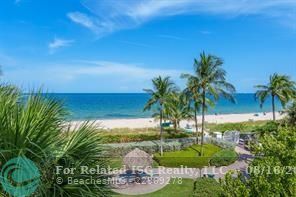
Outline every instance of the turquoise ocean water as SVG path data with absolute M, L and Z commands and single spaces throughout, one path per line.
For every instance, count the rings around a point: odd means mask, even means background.
M 138 118 L 151 117 L 153 111 L 149 112 L 143 112 L 143 107 L 145 103 L 149 98 L 149 95 L 145 94 L 135 93 L 94 93 L 90 94 L 70 93 L 68 94 L 60 93 L 58 94 L 50 94 L 50 96 L 63 102 L 70 113 L 69 119 L 75 120 L 90 119 L 105 119 L 128 118 Z M 236 94 L 235 96 L 237 101 L 235 105 L 226 100 L 222 99 L 217 103 L 215 107 L 208 110 L 208 114 L 212 114 L 216 113 L 220 114 L 241 113 L 271 112 L 271 102 L 269 99 L 261 109 L 258 102 L 254 98 L 254 94 Z M 279 103 L 277 102 L 278 109 L 276 110 L 281 110 Z

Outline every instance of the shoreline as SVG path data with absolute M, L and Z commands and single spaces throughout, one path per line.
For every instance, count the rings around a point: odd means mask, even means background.
M 122 128 L 128 128 L 132 129 L 143 128 L 151 128 L 156 127 L 160 124 L 152 118 L 137 118 L 129 119 L 125 118 L 119 119 L 121 118 L 118 119 L 102 119 L 92 120 L 97 128 L 107 129 Z M 252 121 L 261 121 L 272 120 L 272 112 L 267 112 L 266 114 L 262 113 L 254 113 L 232 114 L 226 114 L 210 115 L 206 115 L 205 118 L 207 123 L 214 123 L 218 124 L 225 123 L 234 123 Z M 180 123 L 180 127 L 183 128 L 188 124 L 192 125 L 195 122 L 192 120 L 182 120 Z M 80 124 L 85 121 L 81 120 L 72 121 L 69 122 L 74 124 L 75 125 Z M 282 119 L 285 115 L 281 115 L 278 111 L 276 114 L 277 119 Z M 201 122 L 201 117 L 199 114 L 198 119 L 198 124 L 202 123 Z

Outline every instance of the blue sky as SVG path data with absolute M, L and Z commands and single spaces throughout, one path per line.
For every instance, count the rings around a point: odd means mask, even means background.
M 2 81 L 16 84 L 25 89 L 35 88 L 41 86 L 51 92 L 142 92 L 142 88 L 149 88 L 151 78 L 158 75 L 170 75 L 177 84 L 182 87 L 184 83 L 179 77 L 181 73 L 192 71 L 193 58 L 198 57 L 201 50 L 224 58 L 224 67 L 228 74 L 228 80 L 236 86 L 238 92 L 254 92 L 253 85 L 265 83 L 269 75 L 275 72 L 290 75 L 295 81 L 296 77 L 296 0 L 290 0 L 145 0 L 41 0 L 6 0 L 0 2 L 0 62 L 3 72 Z

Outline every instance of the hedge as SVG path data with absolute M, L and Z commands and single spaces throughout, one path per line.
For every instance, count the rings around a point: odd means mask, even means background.
M 215 167 L 225 166 L 229 165 L 233 163 L 237 160 L 238 156 L 236 152 L 232 149 L 225 149 L 220 151 L 216 153 L 215 153 L 210 161 L 211 166 L 217 166 Z

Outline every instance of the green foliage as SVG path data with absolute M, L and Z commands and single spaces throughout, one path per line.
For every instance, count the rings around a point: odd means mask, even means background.
M 272 121 L 270 121 L 265 124 L 259 127 L 257 127 L 256 132 L 257 133 L 261 136 L 265 135 L 276 134 L 278 131 L 280 124 L 276 122 Z
M 199 178 L 195 181 L 194 186 L 193 197 L 202 197 L 200 196 L 207 197 L 218 197 L 222 195 L 223 193 L 222 187 L 220 185 L 215 179 L 209 178 Z
M 147 102 L 144 108 L 144 110 L 150 110 L 153 105 L 163 105 L 166 103 L 169 96 L 172 92 L 176 91 L 176 87 L 174 83 L 171 81 L 170 77 L 162 77 L 160 76 L 153 79 L 152 78 L 153 89 L 144 89 L 144 91 L 151 95 L 150 99 Z
M 77 167 L 81 165 L 92 167 L 98 165 L 104 168 L 105 160 L 102 156 L 103 150 L 101 145 L 101 140 L 99 135 L 91 123 L 87 122 L 70 131 L 70 126 L 65 126 L 65 118 L 66 112 L 61 104 L 51 99 L 40 93 L 30 94 L 26 100 L 22 99 L 21 94 L 16 88 L 9 86 L 0 86 L 0 164 L 4 164 L 9 160 L 18 156 L 24 156 L 31 160 L 38 166 L 41 176 L 41 183 L 34 195 L 39 196 L 51 196 L 54 194 L 57 196 L 98 196 L 108 192 L 106 185 L 82 184 L 73 184 L 69 185 L 67 181 L 67 175 L 58 175 L 66 181 L 61 184 L 56 184 L 55 166 L 71 167 Z M 84 180 L 91 177 L 95 179 L 102 180 L 103 177 L 98 175 L 94 176 L 83 176 L 79 174 L 75 174 L 71 177 Z
M 150 110 L 152 106 L 156 106 L 159 111 L 160 123 L 160 140 L 162 143 L 163 139 L 163 130 L 162 123 L 164 116 L 162 115 L 166 114 L 164 106 L 168 103 L 169 98 L 170 94 L 171 94 L 176 91 L 176 87 L 174 83 L 170 80 L 170 77 L 162 77 L 160 76 L 153 79 L 152 78 L 153 89 L 145 89 L 143 90 L 149 94 L 150 94 L 150 98 L 147 102 L 144 107 L 144 111 L 149 110 Z M 160 149 L 161 155 L 163 152 L 163 147 L 161 142 L 160 144 Z
M 167 103 L 164 106 L 164 107 L 166 114 L 167 119 L 171 121 L 172 122 L 174 126 L 175 132 L 177 132 L 177 129 L 180 128 L 180 121 L 186 119 L 190 119 L 193 117 L 193 113 L 191 109 L 187 104 L 186 106 L 186 101 L 184 96 L 180 93 L 174 92 L 169 95 Z
M 179 167 L 183 165 L 183 166 L 192 167 L 199 167 L 208 166 L 210 160 L 215 153 L 221 150 L 219 147 L 211 144 L 205 144 L 204 147 L 204 154 L 203 156 L 199 156 L 201 151 L 201 146 L 199 145 L 194 145 L 183 150 L 171 152 L 165 152 L 163 156 L 158 155 L 160 154 L 156 154 L 155 153 L 154 158 L 159 164 L 159 165 L 167 167 Z
M 195 109 L 196 111 L 198 105 L 200 105 L 202 110 L 202 123 L 201 154 L 203 154 L 203 145 L 204 141 L 203 141 L 205 121 L 205 112 L 208 107 L 213 105 L 221 96 L 230 101 L 235 102 L 233 95 L 235 92 L 235 87 L 231 84 L 226 81 L 226 71 L 222 67 L 223 63 L 222 59 L 216 56 L 212 55 L 205 54 L 205 52 L 201 52 L 199 60 L 194 59 L 194 75 L 187 74 L 183 74 L 182 77 L 187 79 L 187 86 L 188 91 L 199 92 L 191 94 L 194 98 L 191 99 L 194 101 Z M 200 96 L 202 98 L 196 98 Z
M 213 157 L 210 161 L 211 166 L 215 166 L 217 167 L 221 166 L 225 166 L 229 165 L 233 163 L 237 160 L 238 156 L 236 152 L 232 149 L 226 149 L 222 150 L 213 155 Z
M 286 117 L 285 121 L 288 125 L 296 127 L 296 101 L 294 101 L 288 108 L 285 112 L 287 113 L 287 117 Z
M 265 135 L 260 139 L 260 143 L 255 148 L 255 153 L 257 157 L 255 158 L 249 167 L 250 179 L 243 182 L 239 179 L 230 179 L 228 175 L 223 183 L 225 189 L 225 193 L 232 197 L 233 190 L 238 190 L 238 188 L 235 184 L 241 185 L 241 188 L 237 192 L 250 194 L 247 196 L 293 196 L 296 192 L 296 176 L 295 172 L 296 154 L 296 129 L 287 127 L 288 128 L 279 128 L 278 132 Z
M 242 180 L 244 180 L 244 178 L 242 174 L 241 173 L 237 173 L 234 171 L 230 171 L 225 175 L 224 179 L 220 179 L 220 183 L 223 189 L 223 192 L 221 196 L 228 197 L 249 197 L 250 195 L 250 191 L 247 187 Z

